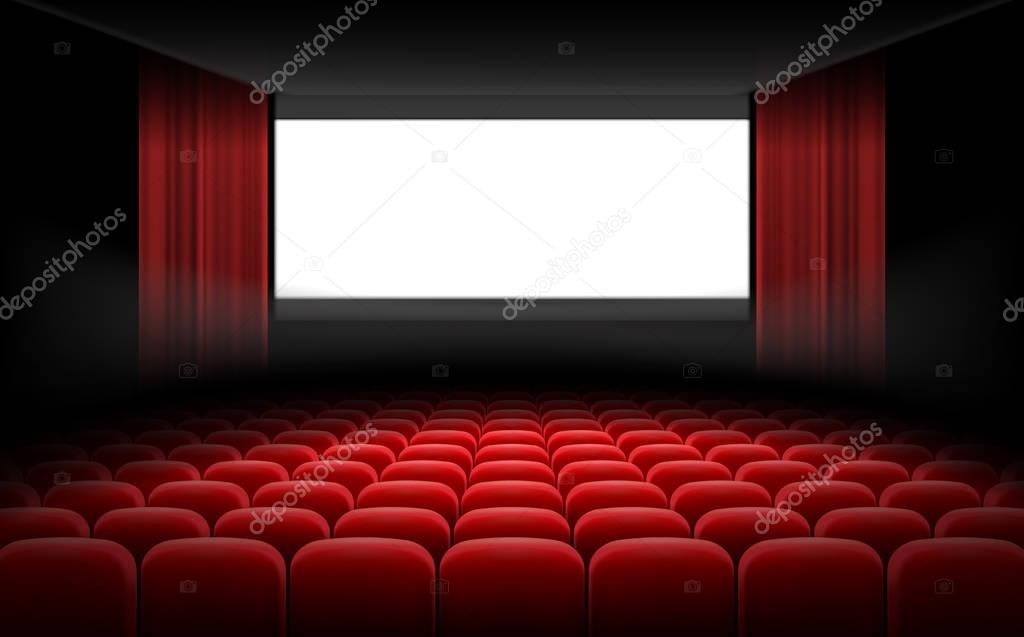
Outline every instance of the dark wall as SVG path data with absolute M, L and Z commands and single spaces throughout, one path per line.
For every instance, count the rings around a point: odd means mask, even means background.
M 1021 364 L 1023 316 L 1014 324 L 1003 321 L 1004 300 L 1024 296 L 1021 276 L 1020 163 L 1015 145 L 1022 135 L 1011 63 L 1020 56 L 1010 6 L 1006 5 L 893 46 L 888 50 L 887 193 L 887 364 L 890 390 L 963 418 L 964 426 L 979 424 L 969 415 L 985 412 L 1006 424 L 1024 382 Z M 936 149 L 952 149 L 953 163 L 935 163 Z M 938 364 L 952 364 L 952 378 L 936 378 Z
M 5 201 L 0 295 L 9 301 L 51 264 L 47 262 L 69 249 L 67 241 L 84 241 L 94 225 L 120 208 L 126 219 L 74 264 L 75 270 L 60 274 L 26 307 L 0 323 L 4 356 L 4 393 L 19 399 L 15 403 L 49 406 L 61 401 L 79 404 L 120 396 L 134 385 L 137 345 L 137 68 L 135 47 L 91 30 L 16 4 L 10 8 L 5 46 L 9 48 L 8 82 L 17 98 L 9 98 L 5 134 Z M 70 42 L 70 55 L 54 55 L 54 42 Z

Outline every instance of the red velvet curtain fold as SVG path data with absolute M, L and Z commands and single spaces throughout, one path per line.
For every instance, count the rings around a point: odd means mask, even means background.
M 884 59 L 876 53 L 800 78 L 756 109 L 757 343 L 759 368 L 769 373 L 823 379 L 844 379 L 873 385 L 884 380 L 885 342 L 885 96 Z
M 268 291 L 268 112 L 266 104 L 252 104 L 245 85 L 154 54 L 143 53 L 140 59 L 139 94 L 139 335 L 140 375 L 149 380 L 216 376 L 235 371 L 251 371 L 265 366 L 267 355 Z

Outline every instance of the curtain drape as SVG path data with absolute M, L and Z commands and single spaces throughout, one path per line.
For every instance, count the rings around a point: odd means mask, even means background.
M 884 58 L 872 54 L 795 80 L 787 88 L 756 107 L 756 326 L 759 369 L 769 373 L 823 379 L 845 379 L 874 385 L 884 380 L 885 346 L 885 97 Z
M 143 53 L 140 58 L 139 97 L 139 348 L 141 377 L 150 380 L 215 376 L 264 368 L 267 356 L 268 300 L 268 105 L 252 103 L 245 85 L 155 54 Z

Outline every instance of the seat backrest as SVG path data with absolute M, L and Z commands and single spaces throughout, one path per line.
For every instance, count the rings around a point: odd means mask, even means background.
M 780 458 L 784 458 L 784 455 L 788 449 L 799 445 L 818 444 L 820 441 L 813 432 L 785 429 L 777 430 L 765 431 L 757 435 L 754 439 L 755 444 L 764 445 L 772 448 L 778 453 Z
M 443 461 L 457 465 L 463 472 L 464 478 L 468 478 L 474 463 L 473 453 L 461 446 L 456 445 L 439 443 L 440 444 L 420 444 L 411 446 L 403 450 L 398 456 L 399 464 L 411 461 Z M 387 468 L 384 473 L 387 474 Z
M 354 497 L 344 486 L 334 482 L 309 480 L 290 480 L 267 483 L 257 490 L 252 499 L 252 506 L 257 507 L 268 507 L 278 510 L 284 507 L 293 507 L 311 510 L 321 515 L 331 528 L 339 517 L 354 508 Z
M 802 481 L 788 484 L 782 487 L 775 496 L 775 506 L 782 509 L 787 508 L 796 511 L 806 519 L 813 530 L 820 518 L 832 510 L 849 508 L 870 507 L 876 506 L 876 498 L 868 487 L 859 483 L 842 481 L 821 482 L 817 481 Z
M 969 485 L 960 482 L 940 481 L 914 481 L 894 484 L 887 488 L 879 498 L 879 506 L 903 508 L 915 511 L 925 517 L 933 528 L 943 515 L 955 509 L 977 507 L 981 505 L 981 499 L 975 489 Z
M 622 450 L 613 445 L 599 444 L 571 444 L 559 448 L 551 453 L 551 466 L 556 475 L 568 464 L 579 461 L 592 460 L 602 460 L 625 461 L 627 457 Z
M 274 462 L 255 460 L 236 460 L 216 463 L 207 468 L 203 475 L 204 480 L 230 482 L 238 485 L 246 492 L 251 499 L 258 489 L 264 485 L 273 482 L 288 480 L 290 476 L 288 471 L 278 463 Z
M 836 480 L 857 482 L 869 487 L 876 497 L 880 497 L 883 491 L 892 484 L 910 480 L 910 475 L 904 467 L 894 462 L 871 460 L 856 460 L 848 462 L 831 465 L 832 474 L 830 479 Z
M 21 540 L 51 537 L 75 537 L 88 538 L 90 534 L 89 522 L 77 512 L 65 509 L 34 506 L 35 507 L 13 507 L 0 509 L 0 547 Z
M 273 443 L 279 445 L 301 445 L 311 448 L 315 453 L 320 454 L 324 453 L 327 449 L 340 443 L 338 437 L 332 432 L 305 428 L 299 430 L 282 432 L 275 437 Z
M 732 480 L 732 475 L 728 468 L 718 463 L 699 460 L 665 461 L 656 465 L 649 470 L 646 477 L 647 481 L 659 487 L 670 498 L 677 488 L 684 484 L 709 480 Z
M 162 450 L 154 446 L 135 443 L 124 443 L 120 444 L 104 445 L 99 447 L 92 453 L 92 460 L 101 463 L 109 469 L 112 474 L 116 474 L 119 468 L 132 461 L 165 460 L 165 455 Z
M 235 447 L 221 444 L 209 444 L 184 445 L 177 447 L 168 454 L 168 460 L 188 463 L 194 467 L 203 475 L 212 466 L 217 463 L 242 460 L 243 456 Z
M 764 487 L 756 483 L 726 480 L 712 480 L 687 483 L 677 488 L 671 496 L 669 507 L 684 517 L 692 527 L 708 512 L 716 509 L 742 507 L 770 507 L 772 503 L 770 494 Z
M 188 463 L 164 460 L 147 460 L 126 463 L 119 468 L 115 477 L 117 481 L 129 483 L 137 487 L 147 499 L 152 491 L 161 484 L 169 482 L 191 480 L 199 480 L 202 476 L 197 469 Z
M 211 433 L 205 437 L 204 442 L 208 444 L 219 445 L 224 445 L 235 448 L 242 455 L 237 459 L 241 459 L 248 451 L 254 447 L 271 443 L 271 439 L 264 433 L 260 431 L 233 429 L 232 430 L 216 431 Z
M 478 441 L 470 434 L 466 432 L 458 431 L 435 430 L 433 431 L 422 431 L 415 434 L 410 441 L 410 446 L 415 446 L 423 444 L 443 444 L 456 445 L 464 448 L 472 454 L 476 453 L 478 448 Z M 480 441 L 479 446 L 484 446 L 484 438 L 487 436 L 482 436 Z M 491 441 L 494 437 L 492 434 Z
M 0 481 L 0 509 L 16 507 L 37 507 L 41 505 L 41 500 L 38 492 L 29 485 L 22 482 L 10 481 Z
M 683 445 L 683 441 L 679 435 L 673 432 L 658 429 L 656 430 L 639 430 L 626 432 L 618 437 L 616 444 L 623 452 L 628 457 L 632 451 L 641 446 L 656 444 L 668 444 Z
M 932 452 L 922 446 L 907 444 L 876 444 L 864 449 L 858 457 L 862 460 L 873 460 L 894 462 L 903 466 L 910 475 L 919 466 L 933 460 Z
M 201 515 L 212 529 L 221 516 L 231 510 L 249 507 L 250 498 L 244 489 L 236 484 L 222 481 L 199 480 L 164 483 L 154 488 L 149 497 L 149 507 L 165 507 L 191 510 Z
M 563 497 L 553 485 L 534 481 L 512 480 L 481 482 L 470 486 L 462 496 L 461 507 L 463 514 L 479 509 L 498 507 L 527 507 L 550 510 L 561 514 L 563 507 Z
M 101 515 L 110 510 L 145 506 L 145 498 L 140 490 L 132 484 L 112 481 L 81 481 L 55 487 L 48 492 L 43 501 L 44 506 L 68 509 L 81 514 L 92 527 Z
M 691 534 L 691 527 L 683 517 L 673 511 L 662 508 L 638 507 L 613 507 L 593 510 L 581 516 L 573 528 L 573 544 L 584 560 L 588 562 L 595 552 L 608 543 L 628 538 L 669 537 L 689 538 Z
M 610 480 L 625 480 L 643 482 L 644 478 L 642 471 L 637 467 L 623 460 L 582 460 L 566 464 L 558 473 L 558 481 L 557 485 L 564 498 L 574 489 L 580 485 L 590 482 Z
M 977 491 L 979 497 L 983 498 L 989 489 L 999 482 L 999 475 L 991 465 L 983 462 L 963 460 L 937 460 L 919 465 L 912 474 L 912 480 L 932 480 L 960 482 L 969 485 Z
M 274 443 L 267 445 L 260 445 L 249 450 L 244 457 L 248 461 L 260 461 L 274 463 L 283 467 L 286 472 L 285 480 L 299 466 L 307 462 L 316 461 L 319 457 L 318 452 L 309 446 L 298 444 L 285 444 Z
M 1024 508 L 1024 481 L 1006 481 L 992 487 L 986 494 L 984 500 L 984 506 L 1001 507 L 1009 507 Z
M 614 446 L 614 441 L 610 435 L 603 431 L 582 429 L 561 430 L 550 434 L 547 439 L 547 449 L 549 454 L 553 454 L 563 447 L 581 444 L 596 444 L 601 445 Z
M 805 538 L 810 536 L 810 526 L 800 514 L 793 512 L 781 512 L 773 507 L 737 507 L 712 510 L 702 516 L 696 523 L 694 530 L 694 538 L 715 542 L 727 550 L 737 564 L 748 549 L 760 542 L 772 539 L 800 537 Z
M 688 435 L 686 439 L 686 444 L 697 448 L 702 454 L 706 458 L 709 451 L 717 446 L 737 444 L 751 444 L 751 439 L 744 433 L 739 431 L 722 429 L 724 430 L 702 430 L 696 431 Z
M 728 444 L 715 446 L 707 451 L 704 456 L 707 461 L 717 462 L 727 467 L 735 476 L 740 468 L 749 463 L 764 461 L 779 461 L 777 453 L 770 447 L 748 443 Z
M 104 514 L 97 520 L 93 534 L 96 538 L 109 540 L 117 543 L 129 550 L 137 564 L 141 564 L 146 553 L 161 542 L 173 539 L 204 537 L 210 536 L 210 527 L 206 520 L 198 513 L 185 509 L 158 507 L 134 508 L 113 510 Z
M 465 513 L 458 520 L 454 528 L 454 543 L 483 538 L 504 537 L 522 537 L 543 538 L 570 543 L 570 530 L 565 518 L 560 514 L 550 510 L 526 507 L 498 507 L 479 509 Z
M 872 547 L 885 563 L 889 558 L 894 551 L 902 545 L 915 540 L 930 538 L 931 528 L 927 520 L 917 512 L 905 509 L 870 506 L 870 507 L 837 509 L 823 514 L 814 527 L 815 537 L 843 538 L 860 541 Z
M 352 494 L 353 498 L 358 498 L 359 494 L 365 487 L 378 481 L 377 474 L 373 467 L 365 463 L 352 460 L 344 461 L 326 460 L 306 463 L 297 467 L 291 476 L 293 480 L 309 480 L 324 481 L 336 483 L 344 487 Z
M 36 489 L 42 499 L 54 487 L 81 481 L 112 481 L 112 474 L 108 468 L 97 462 L 82 460 L 56 460 L 36 464 L 29 469 L 26 476 L 26 482 Z
M 307 509 L 283 507 L 251 507 L 227 512 L 219 519 L 214 527 L 213 536 L 259 540 L 268 543 L 280 552 L 287 564 L 297 550 L 309 542 L 329 538 L 332 532 L 325 519 L 317 513 Z
M 817 470 L 815 466 L 808 463 L 791 460 L 768 460 L 750 462 L 738 468 L 735 472 L 735 480 L 755 483 L 764 487 L 773 499 L 783 486 L 792 482 L 817 481 Z
M 517 460 L 503 460 L 479 464 L 474 467 L 470 475 L 469 486 L 490 481 L 523 480 L 541 482 L 546 484 L 555 485 L 555 475 L 551 468 L 541 463 Z
M 440 514 L 430 509 L 406 507 L 375 507 L 350 511 L 338 519 L 333 528 L 333 536 L 337 538 L 348 537 L 372 537 L 397 539 L 411 541 L 421 546 L 431 555 L 434 562 L 438 564 L 451 543 L 451 530 L 449 522 Z
M 579 485 L 570 492 L 565 501 L 565 516 L 570 526 L 575 525 L 579 518 L 590 511 L 607 508 L 630 507 L 667 508 L 668 501 L 663 492 L 655 485 L 644 482 L 611 480 L 584 483 Z
M 999 539 L 1012 542 L 1024 549 L 1024 509 L 1007 507 L 984 507 L 953 510 L 943 515 L 935 525 L 935 537 L 966 537 Z
M 403 507 L 422 508 L 434 511 L 443 516 L 450 526 L 454 526 L 459 514 L 459 497 L 452 488 L 439 482 L 427 481 L 398 480 L 372 484 L 363 489 L 357 499 L 357 509 L 381 507 Z

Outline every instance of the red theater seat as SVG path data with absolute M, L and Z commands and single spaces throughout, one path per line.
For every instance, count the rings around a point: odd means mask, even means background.
M 486 401 L 486 397 L 482 400 L 470 399 L 445 399 L 435 406 L 435 412 L 447 410 L 458 410 L 471 411 L 481 415 L 487 412 Z M 503 405 L 497 408 L 505 408 Z M 508 407 L 511 408 L 518 408 L 516 407 Z
M 443 516 L 450 526 L 454 525 L 458 517 L 459 509 L 459 497 L 452 488 L 439 482 L 407 480 L 375 483 L 364 488 L 357 498 L 357 508 L 362 509 L 382 507 L 411 507 L 432 510 Z
M 501 507 L 527 507 L 550 510 L 561 514 L 563 507 L 563 498 L 554 486 L 540 482 L 516 480 L 483 482 L 470 486 L 463 495 L 461 504 L 463 514 L 479 509 Z
M 679 486 L 671 496 L 669 507 L 684 517 L 692 527 L 696 525 L 703 515 L 717 509 L 743 507 L 772 507 L 772 497 L 763 486 L 750 482 L 740 482 L 729 480 L 712 480 L 710 481 L 693 482 Z
M 713 462 L 717 462 L 727 467 L 734 475 L 743 466 L 749 463 L 765 461 L 779 461 L 778 456 L 774 450 L 769 447 L 752 444 L 726 444 L 711 448 L 704 454 L 705 460 Z
M 481 426 L 484 424 L 484 416 L 482 412 L 476 410 L 452 408 L 440 409 L 434 412 L 428 421 L 436 420 L 449 419 L 470 420 Z
M 289 473 L 279 464 L 273 462 L 253 460 L 239 460 L 233 461 L 219 462 L 210 466 L 203 474 L 204 480 L 228 482 L 239 485 L 251 498 L 259 488 L 266 484 L 289 479 Z
M 340 441 L 340 445 L 329 448 L 323 452 L 324 457 L 339 453 L 342 447 L 359 448 L 367 444 L 372 444 L 390 449 L 396 458 L 405 449 L 410 445 L 410 439 L 405 437 L 402 433 L 396 431 L 376 430 L 362 430 L 353 434 L 348 435 Z
M 421 444 L 408 447 L 398 455 L 399 465 L 411 461 L 442 461 L 457 465 L 467 478 L 472 469 L 474 462 L 473 454 L 463 447 L 449 444 Z M 386 474 L 389 469 L 384 469 Z
M 638 447 L 629 454 L 628 461 L 638 467 L 646 476 L 652 467 L 663 462 L 683 460 L 702 460 L 700 453 L 695 448 L 680 444 L 651 444 Z
M 620 436 L 628 432 L 643 431 L 657 431 L 665 429 L 662 425 L 655 420 L 644 417 L 637 417 L 633 418 L 624 418 L 614 420 L 605 425 L 605 430 L 616 442 Z
M 264 416 L 264 417 L 247 421 L 239 425 L 239 429 L 249 431 L 258 431 L 262 433 L 272 440 L 279 434 L 285 431 L 295 430 L 298 426 L 289 419 L 283 418 L 277 418 Z M 310 418 L 306 418 L 300 422 L 304 422 Z
M 615 411 L 639 411 L 640 407 L 634 401 L 624 398 L 608 398 L 590 402 L 590 410 L 595 416 L 599 416 L 605 413 Z M 647 417 L 645 412 L 644 417 Z
M 801 431 L 808 431 L 813 433 L 821 439 L 831 433 L 845 429 L 846 425 L 842 421 L 826 418 L 803 418 L 792 422 L 788 425 L 790 429 Z
M 965 538 L 920 539 L 896 549 L 889 562 L 888 575 L 888 636 L 893 637 L 983 635 L 987 637 L 1011 637 L 1019 635 L 1021 626 L 1021 601 L 1024 597 L 1024 550 L 1012 543 L 1000 540 Z
M 657 417 L 658 414 L 665 411 L 676 409 L 690 409 L 690 405 L 687 401 L 671 398 L 661 398 L 647 401 L 642 404 L 641 408 L 653 417 Z
M 284 420 L 290 422 L 295 428 L 313 417 L 312 413 L 301 409 L 279 408 L 265 411 L 261 415 L 261 420 Z M 275 437 L 265 430 L 269 437 Z M 316 411 L 323 411 L 322 409 Z
M 612 480 L 622 480 L 642 482 L 644 478 L 643 474 L 639 468 L 624 461 L 606 460 L 585 460 L 568 463 L 557 474 L 557 485 L 564 498 L 576 487 L 584 483 Z
M 714 448 L 722 445 L 743 444 L 751 444 L 750 438 L 742 432 L 730 430 L 702 430 L 690 434 L 686 439 L 686 444 L 695 448 L 706 458 L 709 451 Z
M 567 464 L 579 461 L 592 460 L 625 461 L 626 457 L 622 450 L 613 445 L 597 444 L 574 444 L 561 447 L 551 453 L 551 467 L 557 475 Z
M 733 420 L 729 423 L 727 429 L 735 431 L 739 431 L 747 435 L 751 440 L 755 440 L 762 433 L 774 431 L 786 431 L 786 425 L 778 420 L 760 417 L 748 417 Z
M 927 520 L 917 512 L 906 509 L 869 506 L 862 508 L 847 508 L 830 511 L 821 516 L 814 528 L 815 537 L 843 538 L 860 541 L 872 547 L 880 556 L 884 562 L 888 562 L 890 556 L 897 548 L 911 541 L 929 538 L 932 531 Z
M 979 496 L 983 498 L 988 490 L 999 482 L 999 476 L 991 466 L 982 462 L 950 460 L 940 460 L 922 464 L 915 469 L 912 475 L 913 481 L 931 480 L 961 482 L 969 485 L 977 491 Z
M 146 553 L 159 543 L 172 539 L 206 537 L 210 536 L 210 527 L 206 520 L 198 513 L 185 509 L 158 507 L 143 507 L 109 511 L 101 516 L 96 522 L 93 535 L 97 538 L 116 542 L 130 551 L 137 564 L 141 564 Z
M 540 427 L 539 417 L 533 410 L 515 409 L 499 409 L 489 411 L 484 418 L 484 431 L 508 429 L 516 429 L 527 427 L 531 430 L 534 430 L 534 426 Z M 509 422 L 501 426 L 493 427 L 488 429 L 487 425 L 497 421 L 516 421 L 515 423 Z
M 324 458 L 345 462 L 356 461 L 371 466 L 379 477 L 385 468 L 396 461 L 396 454 L 389 448 L 382 445 L 370 444 L 352 444 L 344 443 L 328 449 L 324 454 Z
M 773 460 L 747 463 L 735 472 L 735 480 L 757 483 L 766 489 L 772 499 L 784 485 L 795 482 L 802 482 L 806 480 L 816 480 L 816 468 L 808 463 L 791 460 Z
M 55 487 L 46 494 L 43 503 L 45 507 L 62 508 L 78 512 L 92 526 L 103 513 L 116 509 L 145 506 L 145 498 L 138 488 L 130 484 L 111 481 L 81 481 Z
M 526 537 L 548 539 L 570 543 L 570 526 L 560 514 L 550 510 L 527 507 L 502 507 L 479 509 L 466 513 L 460 517 L 454 528 L 454 541 L 457 543 L 470 540 L 500 537 Z
M 25 507 L 37 507 L 41 505 L 41 500 L 37 491 L 27 484 L 21 482 L 9 481 L 4 481 L 0 483 L 0 509 L 4 508 Z
M 773 449 L 778 453 L 780 458 L 783 458 L 787 450 L 796 446 L 817 444 L 820 442 L 817 436 L 810 432 L 785 429 L 779 430 L 766 431 L 758 434 L 754 440 L 755 444 L 767 446 Z
M 984 500 L 984 506 L 1009 507 L 1024 508 L 1024 481 L 1017 481 L 1015 482 L 1003 482 L 991 488 L 986 494 Z
M 526 444 L 504 444 L 502 445 L 493 445 L 482 448 L 477 452 L 475 460 L 478 464 L 492 461 L 507 460 L 517 460 L 538 462 L 547 464 L 549 460 L 548 454 L 542 447 Z
M 531 412 L 537 414 L 537 407 L 532 400 L 520 399 L 502 399 L 491 401 L 487 409 L 488 413 L 496 411 L 507 410 L 522 410 Z
M 738 568 L 739 634 L 751 637 L 785 635 L 789 637 L 861 637 L 881 635 L 883 631 L 883 565 L 878 555 L 866 545 L 850 540 L 826 538 L 794 538 L 769 540 L 753 546 L 743 555 Z
M 132 442 L 131 437 L 126 433 L 122 431 L 106 429 L 89 429 L 71 433 L 67 437 L 67 442 L 71 444 L 79 447 L 91 454 L 101 446 L 128 444 Z
M 1024 509 L 992 507 L 982 507 L 953 510 L 943 515 L 935 525 L 935 537 L 966 537 L 999 539 L 1012 542 L 1024 549 Z
M 335 445 L 347 436 L 357 432 L 361 423 L 349 419 L 317 417 L 313 419 L 303 422 L 298 431 L 313 431 L 326 432 L 334 436 L 336 440 Z
M 194 445 L 185 445 L 175 448 L 168 456 L 169 460 L 190 464 L 203 474 L 212 466 L 217 463 L 233 461 L 241 461 L 243 456 L 236 448 L 230 446 L 218 444 L 196 444 Z
M 434 634 L 435 583 L 435 566 L 430 556 L 423 548 L 405 540 L 374 537 L 357 537 L 318 541 L 305 546 L 294 557 L 291 566 L 290 591 L 290 636 L 295 637 L 324 637 L 335 633 L 343 623 L 343 634 L 364 637 L 428 637 Z
M 232 510 L 248 507 L 250 503 L 249 496 L 241 487 L 233 483 L 203 480 L 165 483 L 154 488 L 149 497 L 149 506 L 188 509 L 201 515 L 207 522 L 211 529 L 223 514 Z
M 491 445 L 506 444 L 526 444 L 545 448 L 545 444 L 543 436 L 538 435 L 534 432 L 520 431 L 495 431 L 481 436 L 479 443 L 481 449 Z
M 459 498 L 464 492 L 467 485 L 467 478 L 465 470 L 455 463 L 439 460 L 404 460 L 385 467 L 380 477 L 382 483 L 397 481 L 419 481 L 434 482 L 446 485 L 452 489 Z
M 932 461 L 933 457 L 931 452 L 927 448 L 916 445 L 904 444 L 877 444 L 864 449 L 859 456 L 861 460 L 870 460 L 894 462 L 902 466 L 907 470 L 908 474 L 912 474 L 917 467 L 925 463 Z
M 554 433 L 547 439 L 547 449 L 549 454 L 553 454 L 561 448 L 572 445 L 587 444 L 597 444 L 602 445 L 615 446 L 615 443 L 611 436 L 605 432 L 593 430 L 566 430 Z
M 307 462 L 316 461 L 319 457 L 318 453 L 313 449 L 307 446 L 298 444 L 275 444 L 263 445 L 252 448 L 245 456 L 246 461 L 259 461 L 275 463 L 284 468 L 286 472 L 285 480 L 299 466 Z
M 780 489 L 775 497 L 775 505 L 779 508 L 790 508 L 804 517 L 813 529 L 821 518 L 830 511 L 849 508 L 872 507 L 876 505 L 876 499 L 872 491 L 866 486 L 856 482 L 832 481 L 827 483 L 821 482 L 796 482 L 785 485 Z
M 323 420 L 339 421 L 352 423 L 358 428 L 364 426 L 370 419 L 370 414 L 361 410 L 355 409 L 343 409 L 333 408 L 318 413 L 315 418 L 310 421 L 306 421 L 302 424 L 304 425 L 312 421 Z M 338 437 L 344 437 L 343 433 Z
M 400 410 L 407 411 L 414 411 L 428 417 L 434 410 L 434 406 L 430 401 L 413 398 L 400 398 L 389 402 L 384 405 L 384 411 Z M 439 396 L 436 400 L 440 401 Z
M 532 431 L 541 435 L 542 431 L 541 425 L 537 421 L 523 418 L 497 418 L 486 421 L 482 429 L 482 433 L 485 434 L 494 431 Z
M 257 507 L 271 507 L 277 510 L 284 506 L 311 510 L 321 515 L 329 526 L 333 526 L 337 519 L 354 508 L 354 499 L 351 493 L 342 485 L 332 482 L 323 482 L 300 480 L 291 480 L 270 483 L 258 488 L 252 499 L 252 506 Z
M 981 506 L 981 498 L 973 487 L 960 482 L 944 481 L 918 481 L 897 483 L 886 488 L 879 498 L 879 506 L 910 509 L 923 515 L 933 527 L 944 514 L 956 509 L 976 507 Z
M 634 507 L 599 508 L 584 514 L 575 524 L 573 530 L 573 543 L 585 561 L 589 561 L 593 555 L 608 543 L 625 539 L 659 537 L 689 538 L 691 533 L 690 527 L 686 520 L 676 512 L 662 508 Z
M 638 408 L 628 408 L 624 409 L 614 409 L 605 411 L 600 413 L 594 412 L 600 425 L 606 428 L 612 423 L 620 420 L 637 421 L 647 421 L 652 420 L 646 412 Z
M 391 408 L 386 408 L 376 413 L 371 422 L 375 423 L 379 420 L 404 420 L 413 422 L 415 425 L 422 428 L 428 419 L 428 415 L 419 410 Z
M 299 445 L 307 447 L 311 449 L 318 454 L 322 454 L 329 448 L 340 443 L 338 439 L 333 433 L 324 431 L 312 430 L 307 429 L 282 432 L 274 438 L 273 444 L 278 445 Z
M 711 412 L 711 418 L 723 423 L 728 428 L 733 428 L 731 425 L 739 421 L 767 420 L 769 424 L 773 424 L 771 419 L 765 419 L 763 414 L 759 411 L 746 408 L 734 408 Z M 756 434 L 747 433 L 752 439 Z
M 439 624 L 448 637 L 478 637 L 482 635 L 529 635 L 533 637 L 583 637 L 586 630 L 584 587 L 585 576 L 583 562 L 574 549 L 561 541 L 531 538 L 490 538 L 462 542 L 452 547 L 441 562 L 441 580 L 449 586 L 447 594 L 441 595 Z
M 105 540 L 77 538 L 44 538 L 19 541 L 0 549 L 0 607 L 5 635 L 20 636 L 133 637 L 137 634 L 137 583 L 135 562 L 128 551 L 117 544 Z
M 287 564 L 293 555 L 304 545 L 317 540 L 328 539 L 331 534 L 331 530 L 324 518 L 319 514 L 308 509 L 281 507 L 253 507 L 226 512 L 214 525 L 214 536 L 258 540 L 274 546 L 281 554 Z
M 685 408 L 683 409 L 672 409 L 660 411 L 654 419 L 671 431 L 670 425 L 682 421 L 700 421 L 703 425 L 702 429 L 694 429 L 694 431 L 700 430 L 721 429 L 725 429 L 725 427 L 721 422 L 708 418 L 707 414 L 698 410 Z M 677 431 L 685 441 L 686 434 Z
M 810 527 L 806 520 L 796 512 L 781 512 L 773 507 L 737 507 L 712 510 L 703 515 L 696 523 L 693 537 L 713 542 L 723 547 L 737 564 L 749 548 L 765 540 L 785 538 L 805 538 L 810 536 Z
M 788 408 L 774 411 L 768 414 L 768 417 L 779 420 L 789 425 L 801 419 L 809 419 L 820 418 L 820 414 L 812 410 L 800 408 Z
M 140 444 L 150 445 L 159 448 L 164 452 L 165 456 L 169 457 L 172 451 L 179 447 L 187 445 L 197 445 L 202 443 L 203 439 L 191 432 L 179 430 L 155 430 L 151 431 L 144 431 L 137 436 L 135 441 Z
M 227 446 L 235 448 L 241 455 L 236 459 L 241 459 L 249 450 L 256 446 L 270 444 L 271 440 L 266 434 L 256 431 L 232 429 L 233 430 L 216 431 L 209 434 L 204 441 L 206 444 Z
M 27 473 L 26 482 L 36 489 L 40 496 L 45 496 L 48 491 L 54 487 L 81 481 L 112 480 L 112 473 L 103 465 L 92 461 L 64 460 L 62 461 L 50 461 L 34 465 Z
M 826 444 L 837 444 L 843 446 L 852 446 L 856 449 L 861 450 L 865 450 L 875 445 L 889 444 L 889 439 L 884 435 L 876 435 L 871 430 L 863 429 L 845 429 L 832 432 L 822 438 L 822 442 Z
M 209 418 L 193 418 L 179 423 L 176 428 L 179 430 L 192 432 L 202 439 L 204 439 L 210 434 L 217 431 L 225 431 L 234 429 L 235 425 L 230 421 L 225 419 Z
M 809 464 L 816 469 L 829 464 L 834 464 L 845 461 L 849 462 L 857 459 L 855 448 L 851 446 L 845 447 L 834 444 L 818 444 L 799 445 L 791 447 L 782 456 L 785 461 L 797 461 Z
M 511 480 L 516 481 L 533 481 L 551 485 L 555 485 L 555 475 L 551 468 L 540 463 L 528 461 L 505 460 L 501 461 L 492 461 L 475 466 L 470 475 L 469 485 L 473 485 L 486 482 Z
M 729 556 L 721 547 L 705 541 L 671 537 L 651 537 L 617 540 L 605 544 L 592 555 L 589 565 L 589 612 L 591 637 L 609 637 L 683 635 L 699 635 L 703 637 L 732 637 L 734 621 L 734 566 Z
M 675 433 L 663 430 L 642 430 L 640 431 L 631 431 L 623 434 L 616 439 L 615 443 L 623 452 L 628 457 L 634 449 L 645 445 L 664 444 L 668 444 L 683 445 L 683 440 Z
M 153 490 L 161 484 L 177 481 L 190 480 L 201 480 L 201 474 L 196 468 L 189 464 L 182 462 L 158 460 L 149 460 L 147 461 L 129 462 L 121 467 L 117 472 L 115 479 L 120 482 L 124 482 L 136 486 L 147 499 Z
M 574 432 L 578 431 L 585 432 L 603 432 L 602 426 L 595 420 L 588 416 L 582 417 L 563 418 L 548 421 L 543 427 L 543 434 L 549 441 L 554 435 L 565 432 Z
M 432 420 L 423 425 L 421 431 L 462 431 L 470 434 L 478 441 L 481 435 L 481 426 L 472 420 L 451 418 L 444 418 L 442 419 Z
M 646 480 L 662 489 L 669 498 L 679 486 L 692 482 L 711 480 L 732 480 L 732 474 L 725 466 L 715 462 L 682 460 L 683 461 L 671 461 L 660 463 L 651 468 L 647 474 Z
M 75 537 L 88 538 L 90 534 L 89 524 L 83 516 L 71 510 L 35 506 L 33 507 L 14 507 L 0 509 L 0 548 L 16 541 L 36 538 L 55 537 Z M 8 578 L 4 577 L 0 581 Z
M 653 484 L 643 482 L 610 480 L 582 484 L 572 490 L 565 499 L 565 516 L 571 526 L 576 524 L 580 517 L 591 511 L 599 509 L 629 507 L 667 508 L 668 501 L 664 493 Z
M 945 431 L 915 429 L 904 431 L 895 435 L 892 442 L 899 444 L 911 444 L 921 446 L 926 448 L 934 454 L 943 448 L 954 443 L 954 437 Z
M 476 439 L 469 433 L 458 431 L 449 431 L 437 430 L 435 431 L 424 431 L 416 433 L 410 441 L 409 446 L 415 446 L 425 444 L 441 444 L 456 445 L 464 448 L 472 454 L 477 452 L 478 444 Z M 485 439 L 488 436 L 482 436 L 480 440 L 480 447 L 485 446 Z M 494 440 L 493 436 L 487 440 Z
M 691 434 L 703 431 L 720 431 L 725 429 L 724 425 L 717 421 L 701 417 L 702 418 L 687 418 L 674 420 L 665 425 L 667 431 L 677 434 L 685 442 Z
M 541 412 L 540 422 L 545 429 L 553 422 L 562 420 L 573 421 L 584 421 L 588 423 L 596 423 L 600 426 L 593 414 L 588 409 L 582 408 L 569 408 L 563 409 L 559 408 Z
M 870 460 L 856 460 L 832 466 L 832 475 L 830 479 L 836 480 L 857 482 L 869 487 L 878 499 L 882 493 L 889 485 L 910 480 L 910 474 L 900 465 L 893 462 Z
M 141 567 L 141 632 L 148 637 L 222 637 L 226 635 L 244 635 L 248 637 L 284 637 L 286 629 L 286 567 L 280 553 L 267 543 L 246 539 L 211 537 L 173 540 L 156 545 L 146 556 Z
M 439 563 L 442 557 L 451 545 L 451 529 L 448 521 L 440 514 L 435 511 L 422 508 L 402 507 L 376 507 L 351 511 L 340 517 L 334 526 L 334 537 L 367 537 L 386 538 L 411 541 L 424 548 L 430 555 L 435 563 Z
M 296 468 L 292 475 L 293 480 L 321 480 L 338 484 L 344 487 L 352 494 L 353 498 L 357 498 L 362 489 L 378 480 L 376 471 L 371 466 L 361 462 L 355 461 L 326 460 L 306 463 Z

